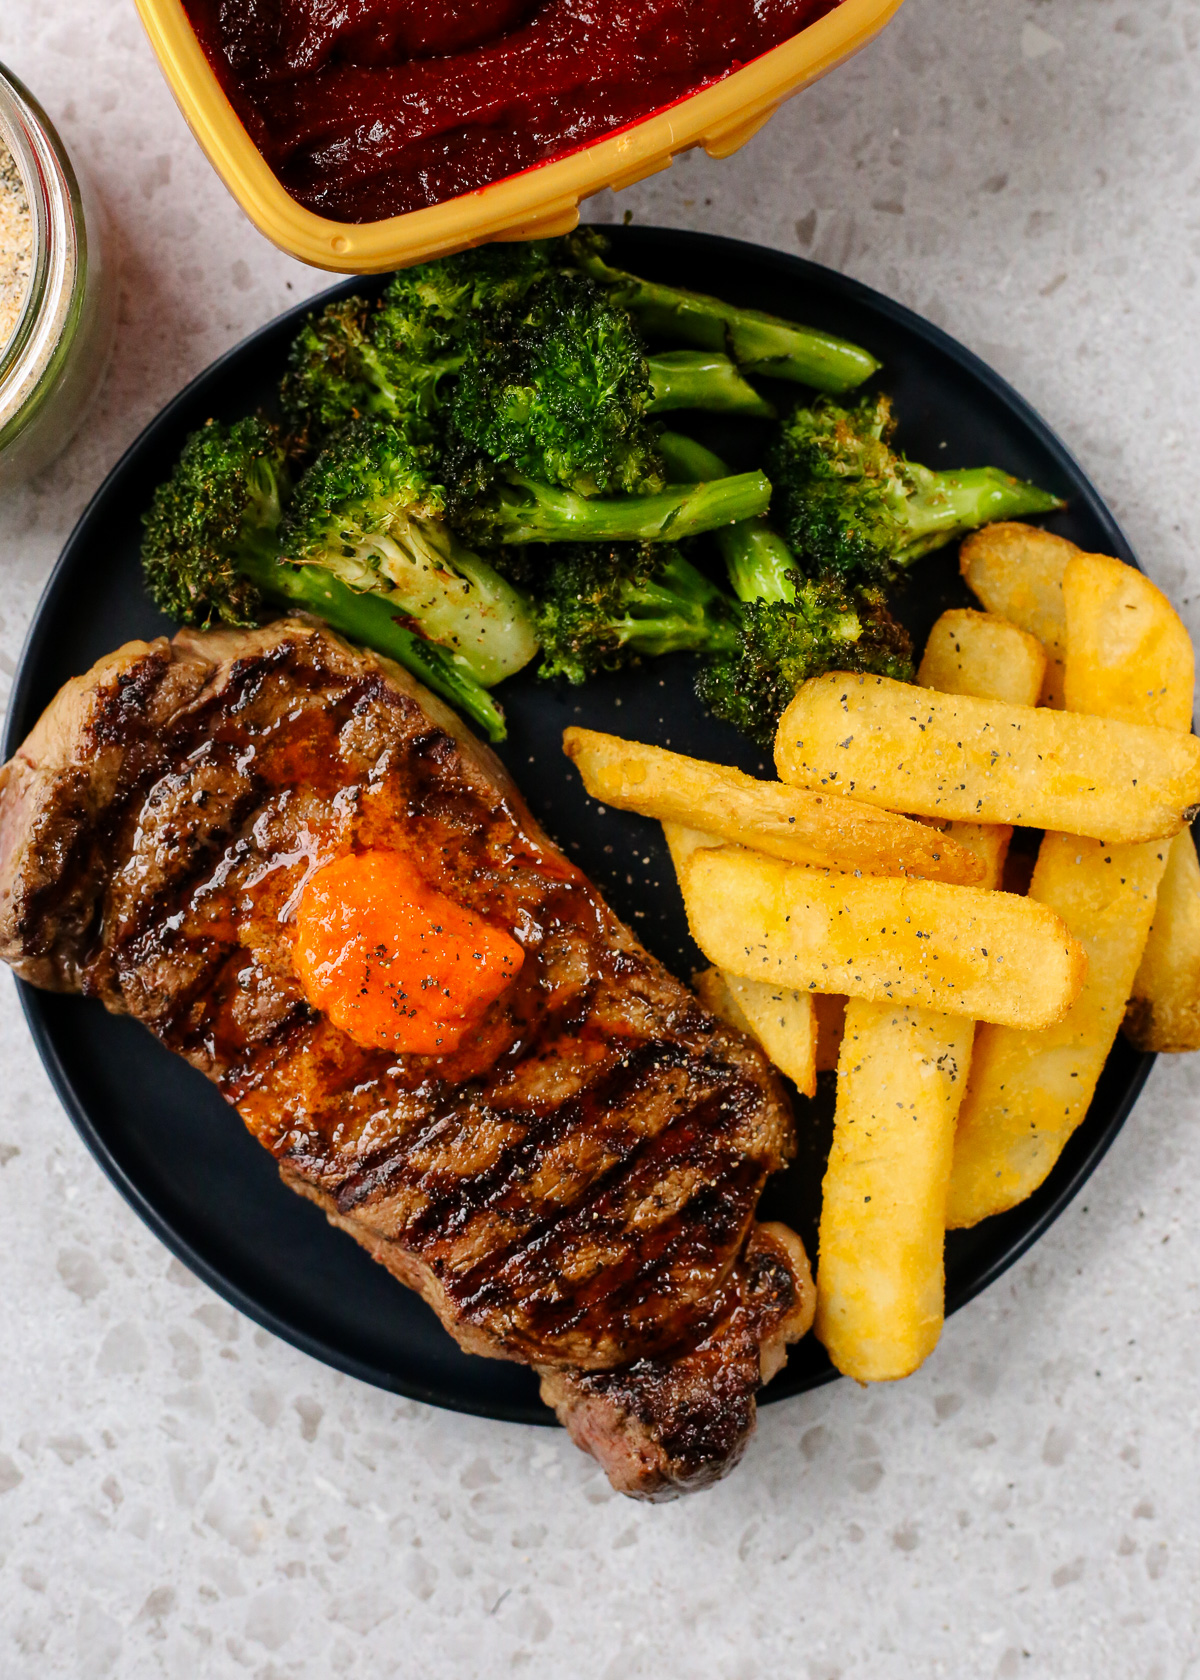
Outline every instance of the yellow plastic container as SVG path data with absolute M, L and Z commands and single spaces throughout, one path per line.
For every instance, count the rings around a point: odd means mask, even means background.
M 273 243 L 305 263 L 326 269 L 357 273 L 386 271 L 492 240 L 535 238 L 568 232 L 578 223 L 580 201 L 605 188 L 619 190 L 668 167 L 677 153 L 700 145 L 715 159 L 731 155 L 763 126 L 784 99 L 820 78 L 863 47 L 886 25 L 903 0 L 847 0 L 789 40 L 719 82 L 611 136 L 600 138 L 560 159 L 532 167 L 444 203 L 370 223 L 337 222 L 307 210 L 286 192 L 252 141 L 221 88 L 179 0 L 135 0 L 174 97 L 206 155 L 248 217 Z

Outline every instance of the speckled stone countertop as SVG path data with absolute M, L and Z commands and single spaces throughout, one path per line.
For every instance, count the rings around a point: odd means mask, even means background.
M 1200 1680 L 1200 1318 L 1197 1311 L 1200 1064 L 1161 1060 L 1130 1122 L 1083 1197 L 1023 1262 L 951 1322 L 927 1367 L 903 1385 L 868 1392 L 843 1383 L 767 1410 L 743 1467 L 715 1492 L 665 1508 L 620 1500 L 563 1435 L 462 1418 L 394 1399 L 321 1367 L 239 1316 L 169 1257 L 105 1181 L 69 1125 L 35 1056 L 8 980 L 0 979 L 0 1680 L 399 1677 L 788 1680 Z M 1117 512 L 1147 568 L 1200 631 L 1200 485 L 1194 427 L 1200 353 L 1200 0 L 912 0 L 870 51 L 794 103 L 731 162 L 692 157 L 593 213 L 721 231 L 810 255 L 879 287 L 939 322 L 1015 382 L 1072 446 Z M 3 0 L 0 49 L 90 165 L 122 239 L 123 301 L 117 355 L 99 406 L 60 464 L 0 506 L 0 683 L 7 688 L 37 596 L 69 528 L 112 462 L 177 388 L 245 333 L 327 281 L 270 249 L 244 221 L 203 160 L 169 98 L 129 0 Z

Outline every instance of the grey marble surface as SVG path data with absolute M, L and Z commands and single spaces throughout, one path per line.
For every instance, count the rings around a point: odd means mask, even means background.
M 648 1510 L 619 1499 L 563 1436 L 442 1414 L 380 1394 L 324 1369 L 239 1317 L 169 1257 L 108 1186 L 69 1126 L 34 1055 L 8 981 L 0 987 L 0 1680 L 223 1677 L 553 1676 L 952 1680 L 1200 1680 L 1200 1432 L 1196 1198 L 1200 1068 L 1161 1061 L 1125 1131 L 1086 1194 L 1022 1263 L 953 1322 L 922 1373 L 893 1389 L 833 1388 L 769 1409 L 741 1470 L 714 1493 Z M 1074 448 L 1122 519 L 1146 566 L 1200 629 L 1200 492 L 1193 410 L 1200 379 L 1200 0 L 908 0 L 892 29 L 863 56 L 793 104 L 731 162 L 693 157 L 595 211 L 735 234 L 817 257 L 897 296 L 966 341 L 1016 383 Z M 7 688 L 34 603 L 61 543 L 101 476 L 162 403 L 216 354 L 325 279 L 271 250 L 243 220 L 205 164 L 166 93 L 129 0 L 4 0 L 0 54 L 41 97 L 103 191 L 122 241 L 123 297 L 117 356 L 98 408 L 60 463 L 0 507 L 0 673 Z

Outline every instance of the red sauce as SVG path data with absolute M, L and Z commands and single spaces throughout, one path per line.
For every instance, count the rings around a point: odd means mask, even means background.
M 839 0 L 184 0 L 191 21 L 240 118 L 285 188 L 307 207 L 338 220 L 365 222 L 435 204 L 555 157 L 648 116 L 771 49 L 835 7 Z

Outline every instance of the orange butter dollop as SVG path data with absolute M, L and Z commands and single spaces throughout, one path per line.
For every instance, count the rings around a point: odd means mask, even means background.
M 520 971 L 525 951 L 507 932 L 490 924 L 428 884 L 407 857 L 396 851 L 374 850 L 343 856 L 317 869 L 307 882 L 297 911 L 295 961 L 308 1001 L 359 1044 L 404 1053 L 436 1055 L 449 1053 Z

